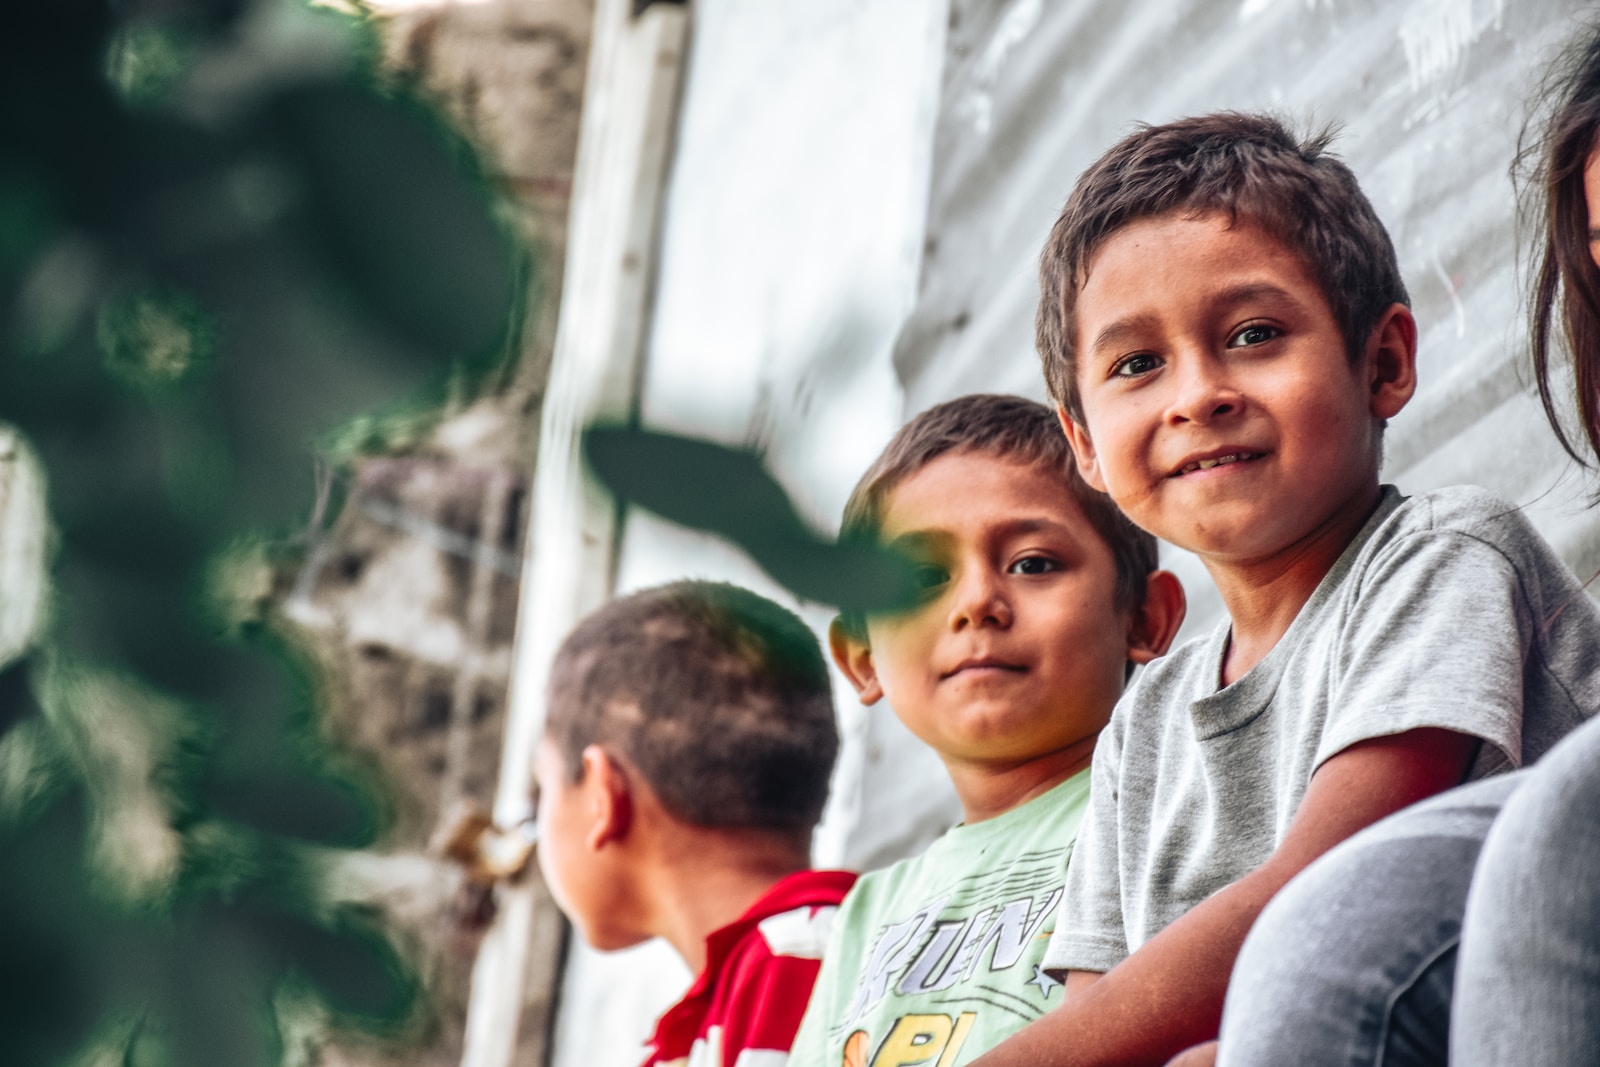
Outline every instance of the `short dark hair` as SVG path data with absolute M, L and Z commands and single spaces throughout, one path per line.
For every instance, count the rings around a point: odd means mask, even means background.
M 1022 397 L 998 394 L 972 394 L 933 406 L 912 419 L 899 430 L 854 488 L 844 508 L 840 540 L 878 540 L 887 497 L 897 485 L 946 453 L 975 452 L 1039 465 L 1058 475 L 1100 538 L 1109 546 L 1116 566 L 1116 607 L 1125 611 L 1144 601 L 1148 575 L 1159 566 L 1156 538 L 1133 524 L 1106 495 L 1090 487 L 1079 474 L 1070 448 L 1055 414 L 1045 405 Z M 841 625 L 856 638 L 865 640 L 865 618 L 847 613 L 840 616 Z
M 694 825 L 808 832 L 821 816 L 839 743 L 826 664 L 816 636 L 796 614 L 750 591 L 724 582 L 680 581 L 617 598 L 584 619 L 566 638 L 554 659 L 544 732 L 559 750 L 572 781 L 582 780 L 582 752 L 590 743 L 605 746 L 639 772 L 671 815 Z
M 1327 150 L 1335 132 L 1330 127 L 1300 140 L 1281 120 L 1268 115 L 1222 112 L 1156 126 L 1144 125 L 1115 145 L 1081 175 L 1052 229 L 1040 259 L 1041 299 L 1036 318 L 1036 341 L 1051 397 L 1081 424 L 1083 415 L 1076 386 L 1074 343 L 1076 299 L 1095 253 L 1119 230 L 1138 220 L 1179 212 L 1192 217 L 1221 211 L 1236 224 L 1242 215 L 1301 256 L 1321 286 L 1353 360 L 1384 313 L 1394 303 L 1410 304 L 1392 241 L 1350 168 Z
M 1550 423 L 1564 450 L 1584 467 L 1594 460 L 1579 454 L 1558 410 L 1557 386 L 1552 380 L 1552 335 L 1559 330 L 1566 343 L 1573 367 L 1573 382 L 1579 422 L 1591 451 L 1600 454 L 1600 273 L 1591 256 L 1590 231 L 1597 221 L 1589 217 L 1584 183 L 1586 165 L 1600 134 L 1600 25 L 1586 29 L 1553 65 L 1540 88 L 1543 106 L 1537 110 L 1519 145 L 1519 166 L 1533 161 L 1533 179 L 1528 185 L 1527 217 L 1541 230 L 1530 310 L 1531 350 L 1540 397 Z

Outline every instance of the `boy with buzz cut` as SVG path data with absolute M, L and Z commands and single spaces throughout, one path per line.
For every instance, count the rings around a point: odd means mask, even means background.
M 1089 756 L 1132 667 L 1164 652 L 1184 614 L 1183 592 L 1172 575 L 1156 570 L 1156 543 L 1080 480 L 1049 408 L 1021 397 L 973 395 L 934 407 L 906 424 L 864 476 L 845 507 L 841 539 L 875 539 L 912 559 L 925 591 L 919 605 L 899 615 L 837 618 L 829 633 L 834 659 L 868 706 L 885 700 L 909 729 L 941 756 L 961 802 L 965 820 L 916 857 L 863 876 L 844 904 L 793 1054 L 795 1067 L 954 1067 L 968 1062 L 1060 1000 L 1059 987 L 1040 968 L 1079 818 L 1087 802 Z
M 661 936 L 699 976 L 687 995 L 659 1019 L 646 1064 L 710 1067 L 781 1067 L 798 1026 L 834 913 L 855 875 L 809 870 L 812 830 L 823 809 L 838 743 L 827 668 L 815 635 L 793 613 L 751 592 L 726 584 L 684 580 L 617 599 L 583 620 L 564 641 L 553 664 L 544 734 L 536 754 L 540 866 L 555 898 L 586 942 L 601 950 L 619 949 Z
M 1231 966 L 1256 915 L 1290 878 L 1328 848 L 1390 812 L 1463 781 L 1533 761 L 1600 702 L 1600 617 L 1582 589 L 1512 504 L 1466 486 L 1404 497 L 1378 480 L 1383 428 L 1414 391 L 1416 331 L 1391 242 L 1349 169 L 1327 152 L 1326 134 L 1302 142 L 1271 117 L 1225 113 L 1140 129 L 1113 148 L 1079 178 L 1042 254 L 1038 340 L 1047 380 L 1082 473 L 1146 530 L 1198 554 L 1216 583 L 1230 617 L 1148 670 L 1122 700 L 1095 753 L 1092 809 L 1081 832 L 1046 964 L 1068 984 L 1061 1006 L 982 1060 L 983 1065 L 1156 1064 L 1215 1035 Z

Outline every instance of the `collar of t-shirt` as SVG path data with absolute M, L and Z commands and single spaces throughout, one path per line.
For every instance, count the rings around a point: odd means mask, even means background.
M 854 872 L 805 870 L 784 877 L 759 898 L 737 920 L 708 934 L 705 966 L 688 993 L 659 1019 L 650 1044 L 656 1048 L 688 1047 L 697 1038 L 723 967 L 734 950 L 764 919 L 809 905 L 815 907 L 836 906 L 858 877 Z
M 1198 741 L 1207 741 L 1238 729 L 1264 711 L 1274 701 L 1287 663 L 1300 644 L 1300 633 L 1319 625 L 1320 617 L 1341 589 L 1361 550 L 1406 499 L 1393 485 L 1382 485 L 1377 507 L 1321 580 L 1280 639 L 1252 669 L 1226 687 L 1219 684 L 1231 637 L 1231 621 L 1225 618 L 1206 639 L 1201 661 L 1206 665 L 1211 688 L 1196 694 L 1191 709 Z

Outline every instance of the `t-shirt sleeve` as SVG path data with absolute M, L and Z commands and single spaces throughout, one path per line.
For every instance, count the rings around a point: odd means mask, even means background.
M 1531 611 L 1516 567 L 1500 547 L 1473 535 L 1453 530 L 1428 530 L 1403 537 L 1376 557 L 1361 581 L 1359 595 L 1338 642 L 1339 661 L 1332 672 L 1328 719 L 1315 758 L 1316 765 L 1356 742 L 1427 727 L 1443 728 L 1481 738 L 1496 751 L 1495 762 L 1520 765 L 1525 662 L 1532 638 Z
M 1092 765 L 1090 797 L 1067 870 L 1062 901 L 1044 959 L 1043 970 L 1057 981 L 1063 981 L 1068 970 L 1106 972 L 1129 954 L 1122 910 L 1118 841 L 1118 777 L 1121 761 L 1121 723 L 1115 715 L 1097 743 Z
M 783 1067 L 788 1061 L 824 957 L 826 945 L 831 938 L 837 909 L 831 906 L 810 911 L 790 912 L 762 922 L 763 945 L 759 951 L 747 953 L 742 959 L 730 995 L 721 1012 L 721 1067 Z

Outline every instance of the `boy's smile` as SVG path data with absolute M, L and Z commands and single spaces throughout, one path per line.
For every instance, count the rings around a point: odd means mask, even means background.
M 1088 522 L 1060 476 L 1035 463 L 977 452 L 954 452 L 940 456 L 901 482 L 887 496 L 880 536 L 917 561 L 928 594 L 922 605 L 901 615 L 868 619 L 869 640 L 856 681 L 866 703 L 884 696 L 908 727 L 950 762 L 989 765 L 1026 762 L 1085 741 L 1083 761 L 1123 686 L 1132 613 L 1115 607 L 1116 570 L 1111 551 Z
M 1077 381 L 1086 423 L 1064 422 L 1086 480 L 1106 490 L 1136 524 L 1213 562 L 1260 564 L 1315 540 L 1352 535 L 1376 503 L 1382 420 L 1398 412 L 1411 394 L 1410 362 L 1395 376 L 1394 339 L 1415 331 L 1405 307 L 1393 305 L 1354 362 L 1322 289 L 1300 256 L 1251 222 L 1213 214 L 1197 218 L 1169 215 L 1133 222 L 1114 234 L 1095 255 L 1077 300 Z

